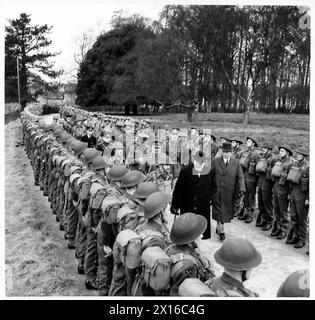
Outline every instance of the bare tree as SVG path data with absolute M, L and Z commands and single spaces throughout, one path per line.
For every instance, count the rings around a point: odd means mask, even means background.
M 86 55 L 88 51 L 92 46 L 96 39 L 96 34 L 94 30 L 91 29 L 86 32 L 83 33 L 80 37 L 75 40 L 75 43 L 77 47 L 77 52 L 74 53 L 74 59 L 77 64 L 80 65 L 85 58 Z

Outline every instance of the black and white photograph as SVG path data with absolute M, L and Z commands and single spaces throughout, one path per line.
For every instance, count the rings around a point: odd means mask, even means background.
M 315 296 L 310 288 L 310 248 L 312 228 L 308 211 L 313 200 L 310 196 L 311 112 L 311 6 L 296 2 L 265 4 L 195 2 L 70 0 L 62 1 L 8 1 L 0 0 L 3 35 L 3 76 L 2 97 L 4 114 L 3 129 L 3 217 L 2 224 L 4 273 L 4 298 L 67 298 L 122 300 L 149 297 L 155 301 L 173 299 L 250 300 L 311 299 Z

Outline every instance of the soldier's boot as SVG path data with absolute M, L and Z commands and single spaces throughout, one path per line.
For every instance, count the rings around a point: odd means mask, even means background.
M 238 220 L 245 220 L 247 217 L 247 209 L 245 208 L 242 209 L 244 210 L 241 210 L 240 214 L 238 216 Z
M 255 226 L 258 227 L 262 227 L 264 223 L 264 218 L 263 220 L 262 215 L 260 211 L 259 212 L 257 216 L 256 221 L 256 222 Z
M 279 233 L 278 233 L 276 238 L 279 240 L 280 240 L 284 239 L 287 235 L 287 231 L 285 230 L 280 230 Z
M 69 239 L 68 243 L 67 247 L 68 245 L 68 249 L 76 249 L 75 242 L 73 239 Z
M 267 231 L 271 229 L 273 224 L 271 223 L 273 222 L 270 222 L 264 221 L 263 225 L 261 226 L 263 231 Z
M 77 269 L 77 272 L 80 274 L 85 274 L 84 267 L 84 263 L 81 261 L 79 261 Z
M 94 280 L 85 280 L 85 286 L 87 290 L 98 290 L 98 287 L 97 282 L 94 278 Z
M 295 246 L 293 247 L 298 249 L 304 247 L 306 243 L 305 242 L 305 241 L 301 239 L 294 245 Z
M 280 229 L 279 225 L 278 225 L 277 221 L 274 221 L 271 232 L 271 236 L 277 236 L 281 230 Z
M 246 223 L 251 223 L 253 221 L 253 217 L 251 215 L 247 215 L 247 216 L 244 221 Z
M 88 228 L 87 233 L 87 238 L 85 255 L 84 259 L 84 268 L 86 276 L 86 279 L 85 284 L 87 289 L 92 290 L 98 290 L 97 276 L 98 262 L 97 241 L 97 235 L 93 230 L 92 228 Z
M 296 244 L 298 241 L 299 240 L 297 235 L 293 230 L 293 228 L 291 228 L 289 232 L 285 243 L 288 244 Z

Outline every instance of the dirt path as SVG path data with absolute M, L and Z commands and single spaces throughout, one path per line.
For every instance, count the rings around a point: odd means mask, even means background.
M 6 254 L 5 258 L 6 264 L 6 296 L 36 296 L 69 295 L 73 296 L 80 295 L 96 295 L 96 292 L 86 290 L 84 286 L 84 276 L 77 274 L 76 270 L 77 266 L 74 251 L 67 248 L 67 243 L 63 236 L 63 232 L 59 231 L 55 218 L 51 212 L 48 200 L 43 195 L 39 187 L 34 185 L 33 172 L 23 148 L 15 145 L 22 140 L 21 120 L 17 119 L 5 125 L 5 160 L 6 165 L 5 172 L 5 226 Z
M 72 296 L 85 295 L 96 295 L 96 292 L 86 290 L 84 286 L 84 276 L 77 274 L 76 269 L 76 263 L 73 250 L 68 250 L 65 241 L 51 212 L 47 198 L 43 196 L 39 188 L 34 183 L 32 170 L 23 148 L 15 145 L 22 140 L 21 124 L 19 119 L 5 125 L 5 158 L 6 162 L 5 195 L 6 223 L 5 227 L 6 251 L 6 295 L 11 296 L 31 296 L 68 295 Z M 245 285 L 254 290 L 262 297 L 274 297 L 280 284 L 289 274 L 298 269 L 309 267 L 309 258 L 305 253 L 305 248 L 297 250 L 290 246 L 284 244 L 284 240 L 279 241 L 269 236 L 270 232 L 264 232 L 255 227 L 253 223 L 248 225 L 240 221 L 236 220 L 226 226 L 227 237 L 245 237 L 252 241 L 263 257 L 263 263 L 253 271 L 252 277 Z M 212 226 L 212 239 L 202 241 L 202 250 L 208 257 L 218 275 L 222 272 L 222 268 L 214 263 L 213 254 L 221 245 L 215 234 L 215 222 Z M 170 222 L 174 219 L 169 217 Z

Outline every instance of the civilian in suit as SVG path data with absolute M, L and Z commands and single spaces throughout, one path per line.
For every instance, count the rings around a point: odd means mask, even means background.
M 93 128 L 89 127 L 88 126 L 86 133 L 79 139 L 83 142 L 89 143 L 88 144 L 88 148 L 95 148 L 97 143 L 97 139 L 96 138 L 93 134 Z
M 211 236 L 211 229 L 210 206 L 213 198 L 216 193 L 215 179 L 212 171 L 209 166 L 206 166 L 207 160 L 203 152 L 197 149 L 193 157 L 193 162 L 182 168 L 181 170 L 173 192 L 171 212 L 176 213 L 180 210 L 180 213 L 185 213 L 190 212 L 202 215 L 207 219 L 208 225 L 203 235 L 204 239 L 209 239 Z
M 217 191 L 212 205 L 212 218 L 217 221 L 216 233 L 219 234 L 221 242 L 225 239 L 224 227 L 224 223 L 229 223 L 233 218 L 233 210 L 236 199 L 245 192 L 245 182 L 243 172 L 239 161 L 232 156 L 232 152 L 231 143 L 223 143 L 222 148 L 222 156 L 213 159 L 211 169 L 214 173 Z

